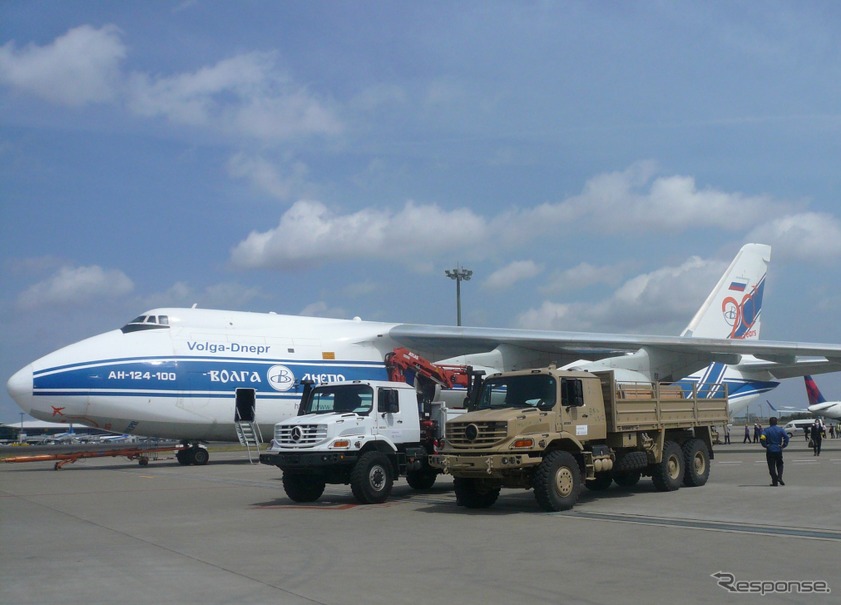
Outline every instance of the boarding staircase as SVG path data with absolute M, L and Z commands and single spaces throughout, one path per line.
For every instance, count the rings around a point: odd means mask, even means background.
M 240 420 L 235 422 L 235 427 L 240 444 L 246 447 L 248 453 L 249 461 L 253 464 L 259 461 L 260 446 L 262 442 L 262 437 L 259 426 L 256 422 Z

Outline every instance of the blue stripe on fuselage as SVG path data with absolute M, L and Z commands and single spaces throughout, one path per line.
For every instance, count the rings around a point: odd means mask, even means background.
M 348 362 L 329 360 L 260 360 L 237 358 L 204 357 L 168 357 L 121 358 L 62 365 L 33 372 L 33 395 L 70 396 L 72 395 L 190 397 L 227 397 L 236 388 L 252 388 L 260 392 L 261 396 L 281 398 L 288 392 L 295 393 L 302 380 L 311 380 L 316 383 L 334 382 L 341 380 L 387 380 L 387 372 L 382 362 Z

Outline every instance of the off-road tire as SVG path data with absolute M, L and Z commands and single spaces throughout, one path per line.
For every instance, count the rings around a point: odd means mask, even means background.
M 708 449 L 706 445 L 702 440 L 696 438 L 686 441 L 683 445 L 682 450 L 684 455 L 685 469 L 683 480 L 683 486 L 694 487 L 702 486 L 707 482 L 710 472 L 710 458 Z
M 385 454 L 373 450 L 362 455 L 351 472 L 350 481 L 352 492 L 357 501 L 362 504 L 372 504 L 385 502 L 391 493 L 393 482 L 391 463 Z
M 482 479 L 466 478 L 454 478 L 454 489 L 458 505 L 473 509 L 488 508 L 494 504 L 498 498 L 500 491 L 500 487 L 489 485 Z
M 325 488 L 325 482 L 307 475 L 299 474 L 284 473 L 282 479 L 284 489 L 288 497 L 295 502 L 303 503 L 308 502 L 313 502 L 319 499 L 323 493 Z
M 618 459 L 614 467 L 614 473 L 622 473 L 630 471 L 642 471 L 648 464 L 648 457 L 646 452 L 642 451 L 633 451 L 625 454 Z
M 651 469 L 652 480 L 657 491 L 673 491 L 678 489 L 681 485 L 684 475 L 685 464 L 683 451 L 679 445 L 672 441 L 665 441 L 663 448 L 662 462 L 652 465 Z
M 432 469 L 422 469 L 424 470 L 412 471 L 408 471 L 406 475 L 406 480 L 410 487 L 416 490 L 428 490 L 433 486 L 439 473 Z
M 613 481 L 612 473 L 608 471 L 609 472 L 601 472 L 596 474 L 594 479 L 585 480 L 585 487 L 592 491 L 603 491 L 609 488 Z
M 571 453 L 564 451 L 554 451 L 547 454 L 535 472 L 532 481 L 536 500 L 542 509 L 549 512 L 571 510 L 577 501 L 582 487 L 581 470 L 578 461 Z
M 614 473 L 613 478 L 617 485 L 623 488 L 629 488 L 635 486 L 639 481 L 641 477 L 641 471 L 626 471 L 624 472 Z

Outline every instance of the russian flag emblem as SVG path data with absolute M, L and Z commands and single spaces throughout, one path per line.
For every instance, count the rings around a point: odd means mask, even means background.
M 737 280 L 732 281 L 728 289 L 731 291 L 742 292 L 746 290 L 747 285 L 747 281 Z

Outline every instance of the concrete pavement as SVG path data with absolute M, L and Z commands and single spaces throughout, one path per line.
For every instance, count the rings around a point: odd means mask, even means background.
M 298 505 L 285 498 L 278 468 L 248 464 L 244 450 L 215 453 L 207 467 L 182 467 L 173 459 L 153 461 L 146 467 L 112 458 L 82 461 L 55 472 L 51 463 L 0 464 L 0 603 L 169 603 L 389 604 L 439 602 L 462 604 L 521 603 L 661 603 L 671 599 L 689 603 L 718 603 L 755 598 L 731 592 L 743 581 L 745 589 L 765 590 L 764 603 L 835 603 L 841 591 L 840 550 L 841 440 L 825 440 L 822 456 L 816 457 L 797 439 L 786 452 L 785 487 L 771 488 L 762 448 L 739 444 L 718 447 L 708 485 L 660 494 L 645 477 L 635 489 L 585 492 L 573 512 L 540 513 L 531 492 L 505 489 L 494 508 L 469 510 L 456 506 L 450 478 L 441 478 L 430 492 L 413 492 L 403 480 L 396 482 L 393 500 L 381 505 L 358 506 L 346 486 L 329 486 L 319 503 Z M 800 590 L 820 588 L 815 582 L 825 582 L 833 593 L 803 594 Z

